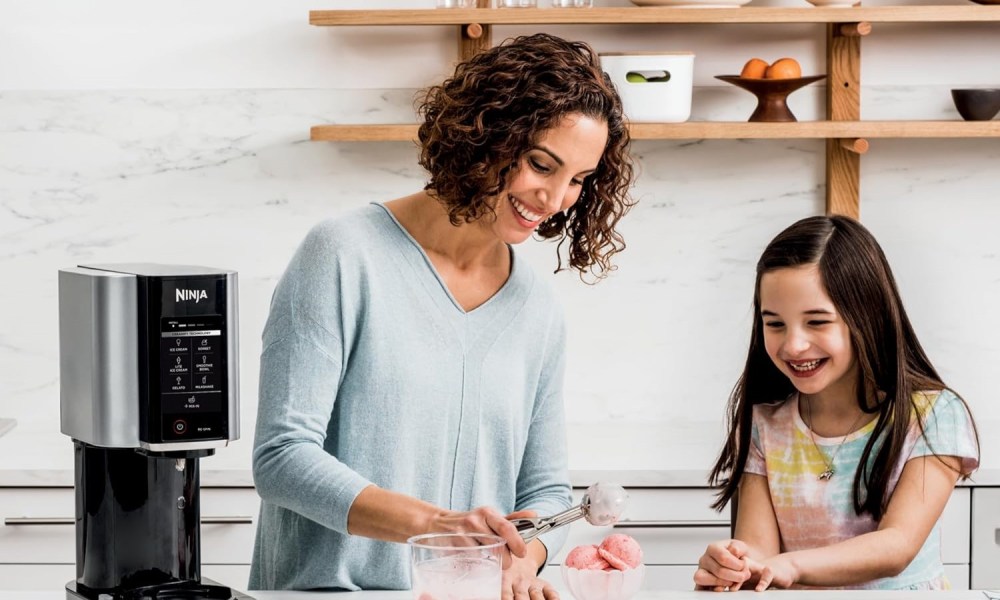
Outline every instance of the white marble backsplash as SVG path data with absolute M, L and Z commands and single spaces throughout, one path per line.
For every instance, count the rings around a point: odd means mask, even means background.
M 410 143 L 320 143 L 308 141 L 309 126 L 329 122 L 400 122 L 412 119 L 411 91 L 241 91 L 57 92 L 0 92 L 0 267 L 4 283 L 0 298 L 0 417 L 17 419 L 19 428 L 39 432 L 58 429 L 58 357 L 56 273 L 59 268 L 90 262 L 149 261 L 233 268 L 240 272 L 242 425 L 244 438 L 252 437 L 260 335 L 273 285 L 300 239 L 313 223 L 369 202 L 386 200 L 420 189 L 424 178 Z M 566 306 L 571 327 L 567 398 L 571 422 L 713 421 L 721 418 L 726 397 L 742 367 L 749 324 L 754 262 L 765 243 L 792 220 L 823 211 L 823 142 L 815 140 L 760 140 L 756 141 L 644 141 L 634 144 L 643 172 L 634 192 L 640 203 L 621 225 L 629 246 L 612 278 L 588 287 L 566 272 L 554 278 Z M 992 308 L 1000 304 L 1000 205 L 995 200 L 1000 185 L 1000 147 L 995 140 L 872 140 L 873 150 L 863 158 L 862 217 L 881 239 L 894 266 L 912 319 L 932 359 L 984 420 L 1000 418 L 989 374 L 1000 358 L 1000 315 Z M 946 88 L 867 88 L 865 111 L 872 119 L 899 115 L 899 106 L 921 107 L 920 118 L 952 118 Z M 741 119 L 754 107 L 741 89 L 717 87 L 697 90 L 693 118 Z M 547 273 L 555 266 L 552 244 L 532 243 L 522 249 L 532 264 Z M 803 94 L 800 118 L 814 118 L 816 99 Z
M 227 267 L 240 271 L 242 435 L 235 461 L 245 463 L 254 423 L 259 337 L 274 282 L 310 225 L 370 201 L 384 201 L 420 189 L 424 178 L 411 143 L 316 143 L 308 141 L 309 126 L 322 123 L 405 122 L 412 119 L 412 91 L 446 72 L 455 48 L 451 28 L 317 28 L 306 25 L 310 8 L 429 8 L 432 0 L 329 0 L 173 2 L 152 19 L 132 1 L 109 0 L 97 8 L 69 0 L 33 4 L 0 0 L 5 17 L 0 24 L 0 417 L 18 420 L 13 435 L 50 434 L 58 429 L 58 357 L 56 273 L 59 268 L 87 262 L 149 261 Z M 643 171 L 634 193 L 641 202 L 622 224 L 628 246 L 613 277 L 589 287 L 567 272 L 555 277 L 571 325 L 567 396 L 570 421 L 580 426 L 603 423 L 718 423 L 746 352 L 754 261 L 767 240 L 795 219 L 823 211 L 823 142 L 818 140 L 761 140 L 753 141 L 645 141 L 634 144 Z M 966 397 L 982 420 L 1000 420 L 991 374 L 1000 357 L 1000 244 L 999 143 L 987 140 L 872 140 L 872 149 L 862 160 L 862 215 L 890 255 L 912 319 L 927 350 L 947 381 Z M 869 119 L 955 119 L 949 87 L 1000 85 L 995 24 L 879 25 L 864 41 L 863 117 Z M 693 120 L 743 120 L 755 108 L 752 95 L 714 80 L 712 75 L 737 72 L 748 57 L 798 56 L 806 74 L 824 72 L 822 25 L 549 27 L 553 33 L 590 40 L 599 51 L 689 50 L 697 53 Z M 791 95 L 789 105 L 801 121 L 822 117 L 823 86 L 817 83 Z M 545 272 L 554 266 L 552 245 L 533 242 L 522 249 L 531 263 Z M 38 454 L 66 444 L 46 441 L 26 452 L 25 464 L 47 465 Z M 538 28 L 496 27 L 494 41 Z M 801 0 L 754 0 L 753 5 L 806 6 Z M 625 0 L 598 0 L 597 5 L 629 6 Z

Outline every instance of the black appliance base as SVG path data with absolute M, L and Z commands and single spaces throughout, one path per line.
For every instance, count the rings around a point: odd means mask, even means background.
M 255 600 L 250 596 L 225 586 L 221 586 L 216 582 L 203 578 L 201 583 L 188 581 L 180 582 L 130 590 L 121 590 L 110 593 L 78 590 L 76 580 L 66 583 L 66 600 Z

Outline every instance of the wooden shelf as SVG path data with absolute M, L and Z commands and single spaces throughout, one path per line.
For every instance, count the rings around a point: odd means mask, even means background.
M 777 123 L 724 122 L 632 123 L 630 130 L 634 140 L 733 139 L 836 139 L 859 138 L 989 138 L 1000 137 L 1000 121 L 971 122 L 959 121 L 816 121 L 812 122 Z M 351 124 L 347 125 L 319 125 L 311 128 L 311 140 L 352 142 L 363 141 L 383 142 L 388 141 L 411 141 L 416 139 L 417 124 L 379 124 L 365 125 Z
M 771 7 L 710 8 L 632 7 L 576 9 L 494 9 L 490 8 L 381 10 L 310 10 L 309 23 L 318 26 L 393 26 L 416 25 L 460 25 L 472 23 L 495 25 L 614 24 L 727 23 L 852 23 L 856 22 L 883 23 L 1000 22 L 1000 8 L 981 5 L 948 6 L 903 6 L 835 8 L 803 7 L 799 8 Z
M 660 7 L 620 7 L 577 9 L 485 9 L 491 0 L 475 0 L 480 8 L 461 9 L 355 10 L 310 10 L 309 23 L 319 26 L 455 26 L 459 59 L 464 60 L 492 46 L 492 26 L 498 25 L 562 25 L 685 24 L 761 24 L 812 23 L 825 25 L 826 65 L 826 112 L 824 121 L 782 123 L 715 122 L 639 123 L 631 125 L 632 138 L 637 140 L 744 139 L 822 139 L 826 141 L 826 212 L 858 217 L 860 212 L 860 156 L 869 149 L 868 138 L 1000 138 L 1000 122 L 930 121 L 865 121 L 861 119 L 861 39 L 872 31 L 872 23 L 1000 23 L 1000 6 L 967 5 L 953 6 L 895 6 L 836 8 L 796 7 L 682 8 Z M 373 125 L 321 125 L 311 128 L 312 141 L 376 142 L 416 140 L 417 124 L 377 124 Z

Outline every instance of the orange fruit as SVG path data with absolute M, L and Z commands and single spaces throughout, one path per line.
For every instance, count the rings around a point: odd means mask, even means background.
M 773 63 L 765 70 L 764 79 L 788 79 L 801 77 L 801 68 L 798 62 L 792 58 L 780 58 Z
M 768 67 L 767 62 L 759 58 L 751 58 L 744 66 L 740 74 L 741 78 L 759 79 L 763 78 Z

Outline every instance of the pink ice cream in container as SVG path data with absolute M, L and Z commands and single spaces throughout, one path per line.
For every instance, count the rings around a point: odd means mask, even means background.
M 567 556 L 562 567 L 562 572 L 565 583 L 576 600 L 626 600 L 636 593 L 641 585 L 645 570 L 642 560 L 642 551 L 638 543 L 628 535 L 614 534 L 607 536 L 600 545 L 584 545 L 574 548 Z M 624 511 L 628 498 L 627 492 L 618 485 L 606 483 L 596 483 L 587 489 L 580 505 L 551 517 L 527 519 L 518 519 L 513 521 L 526 542 L 552 529 L 582 518 L 592 525 L 607 526 L 618 522 Z
M 567 556 L 562 567 L 563 580 L 576 600 L 628 600 L 640 589 L 645 573 L 642 550 L 637 541 L 630 536 L 622 534 L 613 534 L 608 536 L 598 545 L 583 545 L 575 547 Z

